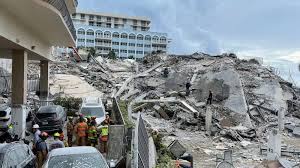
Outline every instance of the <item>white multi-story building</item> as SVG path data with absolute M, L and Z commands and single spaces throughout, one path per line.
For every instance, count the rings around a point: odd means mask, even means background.
M 108 54 L 111 50 L 115 52 L 119 58 L 125 58 L 132 57 L 137 59 L 142 58 L 153 51 L 158 51 L 167 52 L 168 45 L 169 41 L 168 38 L 167 33 L 163 33 L 153 32 L 149 31 L 151 22 L 149 19 L 142 17 L 132 17 L 117 15 L 101 13 L 83 12 L 78 12 L 72 15 L 73 22 L 75 26 L 77 34 L 77 42 L 76 40 L 77 47 L 94 47 L 98 55 L 104 56 Z

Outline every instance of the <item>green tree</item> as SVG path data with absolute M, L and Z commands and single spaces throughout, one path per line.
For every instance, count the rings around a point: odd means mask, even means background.
M 116 59 L 117 58 L 116 54 L 112 49 L 108 54 L 108 58 L 111 59 Z

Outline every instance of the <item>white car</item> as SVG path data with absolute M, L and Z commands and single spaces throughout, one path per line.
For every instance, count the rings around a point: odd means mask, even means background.
M 86 147 L 74 147 L 58 148 L 51 151 L 48 155 L 47 159 L 44 164 L 42 168 L 109 168 L 107 163 L 105 159 L 102 155 L 97 149 L 93 147 L 89 147 L 85 146 Z
M 106 116 L 105 117 L 106 113 L 105 108 L 103 104 L 101 99 L 96 97 L 86 97 L 88 98 L 83 98 L 81 107 L 79 113 L 83 115 L 84 116 L 96 117 L 97 126 L 98 125 L 99 125 L 105 120 Z

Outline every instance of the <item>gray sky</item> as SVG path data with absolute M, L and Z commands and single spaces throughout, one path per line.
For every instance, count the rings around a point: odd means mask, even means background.
M 184 54 L 189 54 L 195 52 L 203 52 L 211 54 L 217 54 L 225 52 L 234 52 L 241 56 L 255 56 L 264 58 L 264 62 L 277 66 L 287 72 L 289 67 L 287 63 L 300 63 L 300 0 L 79 0 L 79 9 L 136 16 L 145 16 L 151 19 L 151 31 L 167 32 L 172 41 L 169 53 Z

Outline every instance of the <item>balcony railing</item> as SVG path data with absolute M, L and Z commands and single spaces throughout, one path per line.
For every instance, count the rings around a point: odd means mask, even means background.
M 71 17 L 65 2 L 64 0 L 42 0 L 48 3 L 57 9 L 61 14 L 64 19 L 64 20 L 70 31 L 75 41 L 76 39 L 76 31 L 73 24 Z

